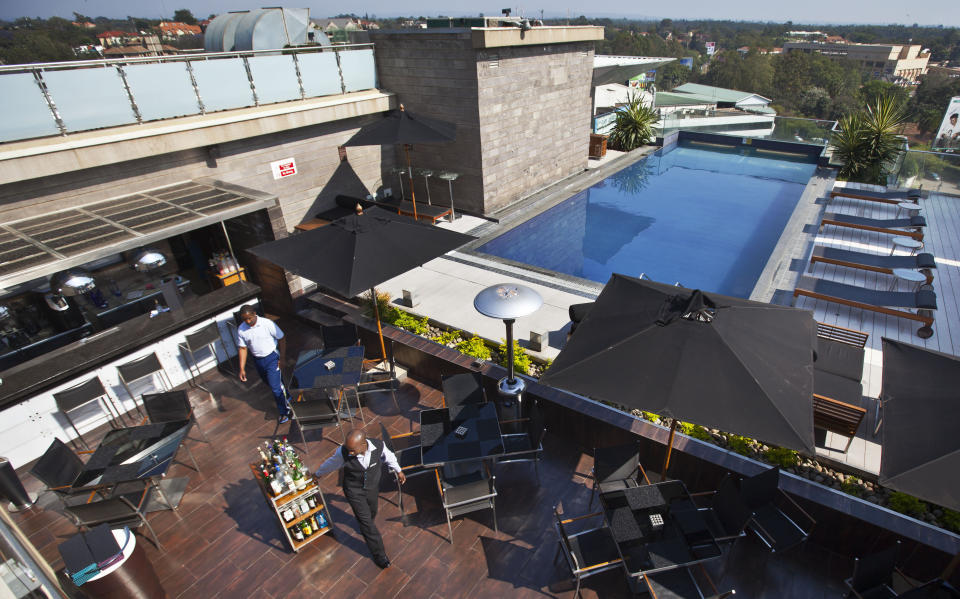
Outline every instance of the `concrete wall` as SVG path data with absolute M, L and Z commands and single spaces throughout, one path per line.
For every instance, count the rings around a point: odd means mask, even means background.
M 410 157 L 414 167 L 454 171 L 461 175 L 454 185 L 454 206 L 477 212 L 492 213 L 564 177 L 586 168 L 590 128 L 590 85 L 593 61 L 592 42 L 580 41 L 534 45 L 521 44 L 496 47 L 478 47 L 472 31 L 455 29 L 406 32 L 370 32 L 376 47 L 379 82 L 393 93 L 406 109 L 457 123 L 458 140 L 448 144 L 414 146 Z M 430 181 L 433 202 L 446 205 L 450 202 L 446 183 L 433 177 Z M 423 177 L 418 177 L 415 189 L 418 201 L 425 199 Z

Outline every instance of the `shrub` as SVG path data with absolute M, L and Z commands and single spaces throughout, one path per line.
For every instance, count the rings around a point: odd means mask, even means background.
M 893 491 L 889 498 L 889 507 L 895 511 L 918 518 L 922 517 L 927 511 L 927 505 L 915 497 L 909 495 L 901 492 Z
M 653 127 L 659 120 L 659 116 L 656 110 L 643 104 L 642 94 L 631 94 L 625 105 L 617 109 L 615 116 L 615 123 L 614 128 L 609 137 L 609 144 L 611 148 L 621 151 L 630 151 L 647 143 L 653 139 L 654 135 Z
M 796 451 L 785 448 L 771 447 L 764 452 L 765 459 L 771 463 L 783 468 L 790 468 L 799 465 L 799 455 Z
M 377 292 L 377 303 L 381 321 L 388 324 L 394 324 L 403 312 L 391 305 L 391 297 L 389 293 L 385 292 Z M 365 316 L 372 319 L 375 317 L 373 308 L 373 304 L 369 291 L 362 296 L 362 304 L 363 312 Z
M 700 425 L 693 424 L 689 432 L 684 432 L 689 436 L 696 439 L 703 441 L 709 442 L 713 442 L 714 440 L 712 436 L 706 428 Z
M 429 330 L 428 319 L 425 315 L 421 320 L 408 313 L 403 311 L 398 311 L 400 313 L 393 323 L 396 327 L 404 329 L 419 335 L 425 334 Z
M 960 512 L 959 512 L 945 508 L 942 509 L 943 513 L 939 519 L 940 522 L 946 529 L 956 533 L 960 533 Z
M 529 370 L 531 365 L 531 360 L 519 343 L 515 338 L 513 342 L 514 368 L 517 372 L 524 374 L 529 374 Z M 505 340 L 501 340 L 502 342 L 498 347 L 498 351 L 500 356 L 498 363 L 507 368 L 507 348 Z
M 843 115 L 838 122 L 838 128 L 831 142 L 834 157 L 843 163 L 839 173 L 841 178 L 857 181 L 884 185 L 890 169 L 894 164 L 903 147 L 903 143 L 899 135 L 907 118 L 905 108 L 897 97 L 890 95 L 881 95 L 870 102 L 860 111 Z
M 439 335 L 429 338 L 433 341 L 439 344 L 446 346 L 458 344 L 462 341 L 461 331 L 455 329 L 449 331 L 443 332 Z
M 733 451 L 742 455 L 750 455 L 752 452 L 750 447 L 751 439 L 739 435 L 729 434 L 726 437 L 729 448 Z
M 863 488 L 861 485 L 861 480 L 854 476 L 848 476 L 841 484 L 841 491 L 848 494 L 858 497 L 863 497 Z
M 473 335 L 470 339 L 461 341 L 457 346 L 456 349 L 462 353 L 482 360 L 489 360 L 491 356 L 491 350 L 482 339 L 475 335 Z
M 650 412 L 646 412 L 642 411 L 641 413 L 643 418 L 654 423 L 659 423 L 661 419 L 658 415 Z

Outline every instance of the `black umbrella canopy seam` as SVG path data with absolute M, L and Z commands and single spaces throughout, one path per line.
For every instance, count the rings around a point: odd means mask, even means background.
M 591 310 L 541 381 L 588 396 L 748 436 L 814 454 L 812 399 L 814 326 L 811 313 L 787 307 L 710 294 L 718 307 L 712 324 L 679 319 L 663 327 L 655 324 L 661 305 L 672 296 L 690 297 L 691 290 L 614 274 Z

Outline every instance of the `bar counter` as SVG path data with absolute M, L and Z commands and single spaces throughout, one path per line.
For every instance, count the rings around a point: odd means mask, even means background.
M 242 281 L 205 294 L 184 300 L 183 309 L 164 312 L 152 318 L 148 315 L 138 316 L 108 329 L 67 345 L 0 373 L 0 411 L 56 385 L 148 345 L 258 295 L 260 287 L 250 282 Z

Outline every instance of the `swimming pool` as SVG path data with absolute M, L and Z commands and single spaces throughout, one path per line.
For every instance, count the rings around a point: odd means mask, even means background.
M 817 164 L 806 157 L 765 151 L 749 147 L 723 148 L 681 141 L 680 145 L 658 151 L 478 247 L 476 251 L 557 272 L 605 283 L 613 272 L 636 276 L 644 273 L 654 280 L 748 298 Z

